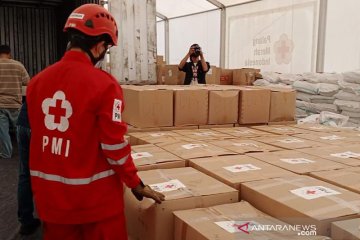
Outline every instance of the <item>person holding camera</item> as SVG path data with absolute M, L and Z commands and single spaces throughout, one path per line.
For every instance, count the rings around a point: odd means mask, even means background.
M 208 71 L 209 71 L 210 67 L 210 66 L 209 62 L 206 62 L 202 52 L 201 48 L 198 44 L 194 44 L 190 47 L 189 51 L 184 58 L 183 58 L 178 66 L 179 70 L 184 72 L 186 73 L 184 83 L 184 85 L 197 84 L 206 84 L 205 76 Z M 188 58 L 190 58 L 190 62 L 187 62 Z

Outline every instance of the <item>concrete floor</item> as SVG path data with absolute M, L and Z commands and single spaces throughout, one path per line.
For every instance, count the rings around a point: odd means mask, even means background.
M 17 143 L 13 143 L 14 148 L 13 155 L 12 159 L 0 159 L 0 240 L 41 240 L 40 229 L 35 233 L 33 235 L 24 237 L 19 235 L 18 233 L 20 225 L 17 220 L 17 194 L 18 172 L 18 161 L 19 163 L 18 150 L 16 144 Z

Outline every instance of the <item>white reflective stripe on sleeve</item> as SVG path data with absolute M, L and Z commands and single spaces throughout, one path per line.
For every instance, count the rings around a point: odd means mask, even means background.
M 116 144 L 112 145 L 106 144 L 101 143 L 101 146 L 103 150 L 120 150 L 124 148 L 128 145 L 128 141 L 126 141 L 120 144 Z
M 107 161 L 112 165 L 123 165 L 129 157 L 129 154 L 124 157 L 118 160 L 109 159 L 108 157 Z
M 111 176 L 115 174 L 115 173 L 112 169 L 105 171 L 96 174 L 88 178 L 66 178 L 62 176 L 51 174 L 47 174 L 43 172 L 39 171 L 31 170 L 30 171 L 31 176 L 36 177 L 38 177 L 45 180 L 52 181 L 60 182 L 64 184 L 71 185 L 82 185 L 89 184 L 94 181 Z

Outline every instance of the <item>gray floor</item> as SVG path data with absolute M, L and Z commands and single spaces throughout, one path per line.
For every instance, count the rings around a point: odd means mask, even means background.
M 17 193 L 18 171 L 18 150 L 15 142 L 14 147 L 13 157 L 10 159 L 0 159 L 0 240 L 34 240 L 41 239 L 40 233 L 40 229 L 34 234 L 30 236 L 24 237 L 18 235 L 17 233 L 19 229 L 19 224 L 17 220 Z

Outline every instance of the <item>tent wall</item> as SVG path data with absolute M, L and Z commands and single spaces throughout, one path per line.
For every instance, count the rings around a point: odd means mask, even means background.
M 290 0 L 275 1 L 269 0 L 264 0 L 244 5 L 227 8 L 226 35 L 226 66 L 230 68 L 253 67 L 262 69 L 264 71 L 291 72 L 295 73 L 302 72 L 314 71 L 316 66 L 317 37 L 319 4 L 319 0 L 300 0 L 296 1 Z
M 161 21 L 157 22 L 157 55 L 160 55 L 165 57 L 165 21 Z
M 332 72 L 334 71 L 338 72 L 352 70 L 360 68 L 360 13 L 359 15 L 360 4 L 360 0 L 348 0 L 344 1 L 332 0 L 328 0 L 327 22 L 326 27 L 325 50 L 324 71 Z
M 208 12 L 169 20 L 169 40 L 170 44 L 169 49 L 170 55 L 169 64 L 178 64 L 188 51 L 190 46 L 194 43 L 198 43 L 202 47 L 206 61 L 209 61 L 213 65 L 219 65 L 220 59 L 220 10 L 217 10 Z

